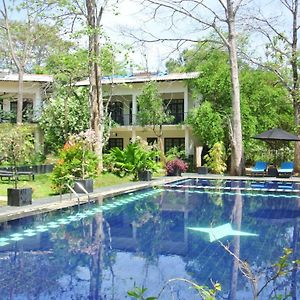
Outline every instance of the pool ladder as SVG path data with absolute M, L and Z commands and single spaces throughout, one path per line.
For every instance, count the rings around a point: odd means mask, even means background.
M 80 197 L 76 191 L 75 191 L 73 187 L 72 187 L 68 184 L 66 182 L 65 186 L 70 190 L 70 201 L 72 198 L 72 192 L 75 195 L 78 201 L 77 203 L 79 208 L 80 204 Z M 86 189 L 84 187 L 81 183 L 76 182 L 75 185 L 77 185 L 79 189 L 83 191 L 83 193 L 87 195 L 89 205 L 90 203 L 90 196 Z

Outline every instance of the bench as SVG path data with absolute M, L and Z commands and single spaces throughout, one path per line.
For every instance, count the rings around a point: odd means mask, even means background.
M 31 171 L 17 171 L 17 175 L 19 178 L 19 175 L 24 175 L 29 177 L 29 181 L 31 178 L 33 182 L 35 178 L 34 176 L 35 176 L 33 172 Z
M 0 173 L 0 178 L 2 182 L 3 178 L 8 178 L 9 180 L 10 182 L 10 180 L 15 178 L 15 174 L 13 172 L 9 171 L 7 171 L 1 170 Z
M 3 178 L 8 178 L 9 180 L 14 179 L 14 181 L 16 176 L 19 181 L 19 177 L 24 175 L 29 177 L 29 180 L 33 180 L 34 182 L 35 177 L 34 173 L 31 171 L 17 171 L 17 172 L 15 175 L 13 171 L 0 170 L 0 178 L 2 182 Z

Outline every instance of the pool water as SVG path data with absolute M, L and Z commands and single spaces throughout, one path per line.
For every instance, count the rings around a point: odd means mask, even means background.
M 211 282 L 219 282 L 223 288 L 216 298 L 245 299 L 252 299 L 252 291 L 250 282 L 237 268 L 233 256 L 239 257 L 241 261 L 246 261 L 253 273 L 260 274 L 259 288 L 271 274 L 271 266 L 278 261 L 285 246 L 294 249 L 293 258 L 300 258 L 300 198 L 297 192 L 269 192 L 243 189 L 248 183 L 243 186 L 232 184 L 235 188 L 228 190 L 197 188 L 194 181 L 186 182 L 183 189 L 180 184 L 128 193 L 106 200 L 104 204 L 94 203 L 46 214 L 1 224 L 0 249 L 0 283 L 1 299 L 112 299 L 116 300 L 131 299 L 126 293 L 136 286 L 147 288 L 146 296 L 156 296 L 169 279 L 184 278 L 199 284 L 211 287 Z M 199 299 L 194 289 L 184 282 L 175 281 L 165 287 L 160 299 Z M 276 280 L 276 294 L 290 293 L 292 282 L 297 287 L 292 290 L 295 297 L 300 299 L 299 286 L 299 271 L 295 270 Z M 260 295 L 260 299 L 270 299 L 274 294 L 273 281 Z M 210 181 L 208 186 L 216 185 L 215 181 Z
M 221 188 L 227 190 L 233 189 L 246 190 L 248 191 L 253 190 L 269 191 L 300 192 L 300 182 L 295 182 L 272 180 L 268 181 L 250 180 L 215 180 L 211 179 L 191 178 L 180 180 L 167 184 L 167 186 L 174 187 L 174 186 L 179 187 L 188 187 L 212 189 L 219 189 Z

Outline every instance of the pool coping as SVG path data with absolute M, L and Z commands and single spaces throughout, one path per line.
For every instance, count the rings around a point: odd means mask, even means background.
M 36 200 L 35 199 L 31 205 L 21 206 L 6 206 L 0 207 L 0 223 L 6 222 L 19 219 L 26 217 L 61 209 L 78 205 L 88 203 L 89 200 L 87 195 L 83 194 L 79 194 L 79 201 L 75 194 L 68 193 L 68 194 L 59 195 Z M 90 198 L 95 199 L 98 201 L 104 201 L 105 198 L 112 197 L 123 193 L 127 193 L 155 186 L 163 185 L 166 183 L 170 183 L 178 180 L 183 177 L 160 177 L 160 178 L 149 181 L 130 182 L 128 183 L 100 188 L 95 189 L 94 192 L 89 194 Z
M 147 181 L 131 182 L 123 184 L 100 188 L 95 189 L 94 193 L 90 193 L 90 198 L 96 198 L 101 201 L 108 197 L 112 197 L 124 193 L 131 192 L 150 187 L 162 185 L 185 178 L 199 178 L 208 179 L 231 180 L 243 180 L 266 181 L 277 181 L 296 182 L 300 182 L 300 177 L 285 178 L 267 177 L 236 176 L 223 175 L 205 174 L 205 175 L 194 173 L 183 173 L 182 177 L 172 176 L 160 177 L 151 181 Z M 19 207 L 7 206 L 0 207 L 0 223 L 23 218 L 24 217 L 35 215 L 78 205 L 78 200 L 76 196 L 68 193 L 61 196 L 54 196 L 33 201 L 33 204 Z M 79 204 L 83 204 L 89 201 L 87 195 L 80 194 L 79 200 Z

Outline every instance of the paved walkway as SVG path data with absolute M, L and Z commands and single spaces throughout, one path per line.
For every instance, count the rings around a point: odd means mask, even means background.
M 3 222 L 41 213 L 77 205 L 79 200 L 80 204 L 88 202 L 88 196 L 80 194 L 79 199 L 73 194 L 65 194 L 61 196 L 54 196 L 42 199 L 34 200 L 32 205 L 17 207 L 5 206 L 0 207 L 0 223 Z M 181 179 L 182 177 L 160 177 L 149 182 L 132 182 L 108 187 L 98 188 L 93 191 L 90 195 L 91 198 L 99 198 L 102 202 L 105 197 L 116 195 L 122 193 L 150 187 Z M 234 176 L 212 175 L 213 174 L 201 175 L 194 173 L 184 173 L 183 177 L 213 179 L 248 180 L 271 181 L 277 181 L 300 182 L 300 177 L 285 178 L 265 177 Z

